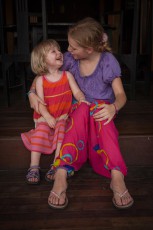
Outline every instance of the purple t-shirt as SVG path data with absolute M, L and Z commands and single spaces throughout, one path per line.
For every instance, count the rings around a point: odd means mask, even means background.
M 75 60 L 69 51 L 64 54 L 64 64 L 62 68 L 62 70 L 66 70 L 72 73 L 78 85 L 82 91 L 85 95 L 86 99 L 90 102 L 92 102 L 97 99 L 105 100 L 110 102 L 111 104 L 114 100 L 114 94 L 112 88 L 112 82 L 116 77 L 120 77 L 121 75 L 121 70 L 119 64 L 117 60 L 113 55 L 112 53 L 107 52 L 103 52 L 101 55 L 99 62 L 96 67 L 94 71 L 91 75 L 82 77 L 80 73 L 79 66 L 79 60 Z

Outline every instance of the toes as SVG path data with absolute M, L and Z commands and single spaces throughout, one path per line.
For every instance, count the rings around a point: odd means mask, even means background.
M 51 203 L 55 205 L 63 205 L 65 203 L 66 195 L 67 194 L 62 193 L 64 194 L 61 194 L 59 198 L 52 193 L 51 193 L 48 199 L 49 203 Z
M 48 199 L 50 203 L 55 205 L 59 205 L 59 198 L 55 196 L 52 194 L 48 197 L 50 198 Z
M 119 196 L 117 192 L 115 195 L 114 193 L 114 197 L 115 203 L 119 206 L 124 206 L 130 204 L 132 201 L 133 200 L 129 193 L 123 196 Z
M 53 180 L 54 179 L 54 175 L 47 175 L 47 179 L 49 180 Z
M 122 201 L 123 205 L 125 205 L 129 204 L 132 200 L 132 198 L 129 193 L 125 196 L 123 198 L 122 196 Z
M 122 200 L 120 197 L 116 196 L 114 196 L 114 197 L 116 204 L 120 206 L 123 205 Z

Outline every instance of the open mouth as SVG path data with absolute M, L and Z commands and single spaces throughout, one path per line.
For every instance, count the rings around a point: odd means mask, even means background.
M 63 61 L 63 58 L 61 57 L 60 57 L 55 60 L 62 61 Z

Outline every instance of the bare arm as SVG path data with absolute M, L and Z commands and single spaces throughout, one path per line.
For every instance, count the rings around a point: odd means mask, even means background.
M 34 79 L 29 92 L 31 93 L 28 94 L 30 105 L 30 107 L 34 109 L 37 113 L 41 113 L 39 111 L 39 103 L 43 104 L 44 105 L 45 105 L 44 101 L 40 98 L 39 97 L 36 93 L 36 82 L 39 77 L 37 77 L 39 76 L 35 77 L 35 79 Z
M 40 113 L 46 121 L 51 128 L 54 128 L 56 123 L 56 121 L 54 117 L 52 116 L 51 115 L 48 111 L 46 106 L 40 103 L 39 104 L 39 111 Z M 39 98 L 43 101 L 44 101 L 43 83 L 42 79 L 43 81 L 42 77 L 38 77 L 40 78 L 37 78 L 36 83 L 36 91 Z
M 86 101 L 85 97 L 83 93 L 80 89 L 75 80 L 73 76 L 70 72 L 67 72 L 67 76 L 69 81 L 70 87 L 72 91 L 73 95 L 77 101 L 81 102 L 82 101 Z
M 117 111 L 119 111 L 125 104 L 127 99 L 126 96 L 121 79 L 121 78 L 117 77 L 119 78 L 115 78 L 112 83 L 112 87 L 114 92 L 115 98 L 115 100 L 113 104 L 104 104 L 98 107 L 103 109 L 93 115 L 94 119 L 97 121 L 108 120 L 104 123 L 105 125 L 107 124 L 112 120 Z
M 38 78 L 38 77 L 37 75 L 34 79 L 30 88 L 30 90 L 34 90 L 32 89 L 36 90 L 36 82 Z
M 112 87 L 115 95 L 115 101 L 114 103 L 118 111 L 126 104 L 127 99 L 123 86 L 121 79 L 122 78 L 115 78 L 112 83 Z

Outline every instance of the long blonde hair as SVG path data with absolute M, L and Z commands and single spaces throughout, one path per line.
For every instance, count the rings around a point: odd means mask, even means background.
M 48 39 L 41 42 L 35 46 L 31 54 L 31 66 L 32 70 L 35 74 L 40 76 L 48 73 L 48 69 L 46 63 L 46 56 L 48 52 L 49 52 L 52 47 L 57 47 L 60 51 L 60 47 L 59 45 L 56 41 L 52 39 Z
M 106 34 L 105 33 L 103 28 L 99 22 L 92 18 L 88 17 L 81 20 L 79 21 L 75 24 L 70 27 L 68 32 L 68 36 L 69 36 L 74 40 L 82 47 L 86 48 L 88 47 L 92 47 L 95 51 L 100 52 L 107 51 L 111 52 L 111 48 L 107 39 L 103 39 Z

